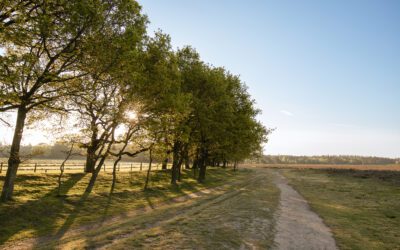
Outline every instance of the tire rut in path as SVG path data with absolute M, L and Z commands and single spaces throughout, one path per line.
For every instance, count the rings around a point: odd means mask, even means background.
M 276 233 L 274 243 L 274 249 L 282 250 L 285 249 L 305 249 L 309 250 L 316 249 L 336 250 L 337 248 L 335 241 L 329 228 L 325 225 L 320 217 L 311 210 L 306 200 L 295 190 L 289 185 L 286 179 L 275 170 L 275 183 L 281 192 L 279 208 L 275 215 L 276 221 Z

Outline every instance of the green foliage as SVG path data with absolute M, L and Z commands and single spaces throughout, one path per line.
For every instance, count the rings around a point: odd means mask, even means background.
M 95 169 L 99 169 L 106 158 L 127 155 L 133 156 L 152 147 L 157 158 L 164 159 L 173 153 L 173 178 L 184 161 L 187 167 L 190 162 L 198 161 L 201 169 L 201 181 L 205 176 L 206 165 L 230 161 L 237 162 L 261 151 L 261 147 L 270 131 L 263 127 L 256 119 L 258 113 L 245 85 L 238 76 L 233 75 L 223 68 L 214 67 L 202 62 L 199 55 L 192 47 L 185 47 L 177 51 L 173 50 L 170 37 L 160 31 L 151 36 L 146 33 L 147 17 L 141 13 L 141 6 L 134 0 L 110 0 L 61 1 L 48 0 L 37 2 L 12 0 L 0 5 L 0 43 L 5 49 L 5 54 L 0 56 L 0 112 L 18 110 L 15 136 L 10 151 L 9 166 L 13 173 L 7 175 L 5 187 L 9 187 L 2 199 L 9 199 L 20 160 L 19 156 L 23 130 L 26 123 L 46 118 L 50 112 L 55 112 L 72 120 L 81 133 L 73 140 L 87 151 L 87 171 L 93 173 L 93 184 L 96 178 Z

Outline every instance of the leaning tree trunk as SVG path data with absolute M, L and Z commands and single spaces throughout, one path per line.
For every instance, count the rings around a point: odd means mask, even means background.
M 103 156 L 95 169 L 95 170 L 92 174 L 91 178 L 87 187 L 85 191 L 85 194 L 90 194 L 93 188 L 99 173 L 106 159 L 106 156 Z
M 28 111 L 24 105 L 18 108 L 16 124 L 12 143 L 10 151 L 10 155 L 8 161 L 8 167 L 3 186 L 1 197 L 0 196 L 1 201 L 7 201 L 12 199 L 13 192 L 14 188 L 14 183 L 16 178 L 17 172 L 20 162 L 20 146 L 24 129 L 26 116 Z

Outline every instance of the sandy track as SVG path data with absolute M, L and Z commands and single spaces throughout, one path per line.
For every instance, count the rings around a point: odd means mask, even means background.
M 323 222 L 321 218 L 315 213 L 311 211 L 307 202 L 301 195 L 288 184 L 286 179 L 276 171 L 275 174 L 275 182 L 281 192 L 279 209 L 276 214 L 276 233 L 274 242 L 275 244 L 275 249 L 283 250 L 290 249 L 305 249 L 309 250 L 316 249 L 320 250 L 324 249 L 329 250 L 334 249 L 338 249 L 330 230 Z

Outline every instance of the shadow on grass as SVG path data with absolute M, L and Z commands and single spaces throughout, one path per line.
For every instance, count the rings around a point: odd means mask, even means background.
M 56 221 L 64 216 L 64 214 L 69 212 L 65 205 L 68 201 L 63 197 L 58 197 L 58 187 L 55 187 L 43 196 L 36 200 L 29 201 L 20 205 L 15 202 L 4 204 L 0 207 L 0 244 L 4 244 L 9 239 L 16 234 L 22 231 L 33 231 L 36 236 L 42 235 L 57 228 Z M 63 182 L 62 189 L 64 193 L 68 192 L 78 182 L 86 175 L 84 174 L 71 174 L 67 180 Z M 21 177 L 30 180 L 37 180 L 43 177 L 29 176 L 31 177 Z
M 55 235 L 56 240 L 57 239 L 61 239 L 70 228 L 74 222 L 78 215 L 82 209 L 85 201 L 86 201 L 90 194 L 91 193 L 85 192 L 79 200 L 74 206 L 73 211 L 69 214 L 67 218 L 63 224 L 59 229 Z
M 106 192 L 97 192 L 93 197 L 88 194 L 81 195 L 76 192 L 72 196 L 57 197 L 57 187 L 48 188 L 48 181 L 40 181 L 43 176 L 34 176 L 24 177 L 27 183 L 20 184 L 24 189 L 19 191 L 19 196 L 39 199 L 25 202 L 16 202 L 0 207 L 0 245 L 18 235 L 19 240 L 25 236 L 31 237 L 50 236 L 43 239 L 45 241 L 49 240 L 53 242 L 63 237 L 75 223 L 84 224 L 83 230 L 101 225 L 113 215 L 127 216 L 129 211 L 148 207 L 155 209 L 160 203 L 165 204 L 174 203 L 176 198 L 185 196 L 189 193 L 196 192 L 214 182 L 218 183 L 234 174 L 226 172 L 222 173 L 216 172 L 207 176 L 206 183 L 198 184 L 192 177 L 191 170 L 183 170 L 182 182 L 175 186 L 169 185 L 170 171 L 159 170 L 152 173 L 150 190 L 143 192 L 143 174 L 135 174 L 134 180 L 130 174 L 123 177 L 117 181 L 115 190 L 113 194 Z M 65 178 L 62 189 L 65 194 L 86 175 L 84 174 L 71 174 Z M 36 247 L 40 247 L 41 240 L 36 242 Z M 104 185 L 105 178 L 97 185 Z M 82 186 L 78 183 L 77 187 Z

